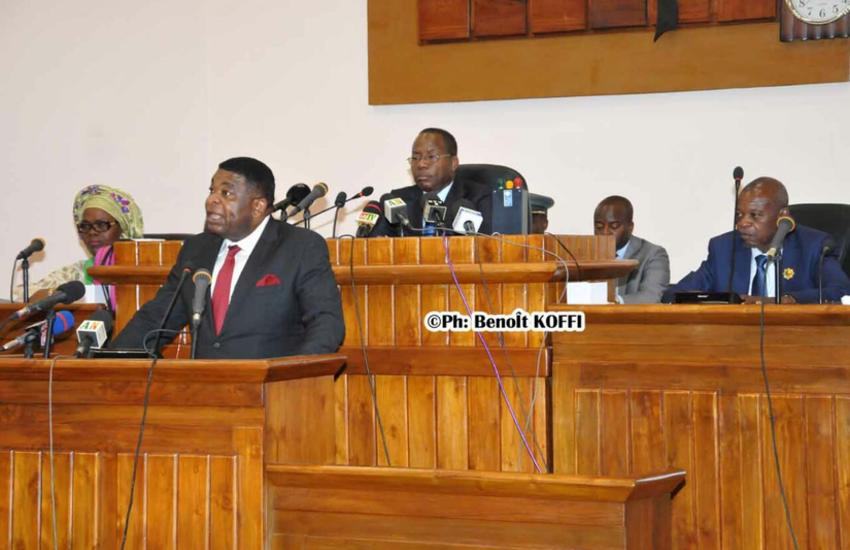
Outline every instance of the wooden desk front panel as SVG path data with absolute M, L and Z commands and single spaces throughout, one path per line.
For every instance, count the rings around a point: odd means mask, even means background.
M 376 375 L 374 384 L 391 466 L 463 470 L 531 472 L 535 470 L 500 392 L 496 378 L 492 376 Z M 374 408 L 368 376 L 360 374 L 352 374 L 340 378 L 336 384 L 336 433 L 337 465 L 388 466 Z M 550 442 L 548 428 L 549 408 L 547 378 L 524 376 L 514 379 L 503 369 L 504 389 L 537 461 L 543 471 L 548 471 Z
M 160 364 L 153 385 L 137 479 L 127 548 L 206 548 L 248 548 L 260 548 L 262 539 L 263 390 L 261 377 L 256 384 L 234 378 L 224 384 L 212 370 L 181 368 Z M 134 449 L 138 437 L 146 375 L 145 365 L 113 368 L 87 361 L 59 361 L 54 371 L 53 408 L 56 501 L 58 541 L 61 547 L 118 548 L 129 496 Z M 48 361 L 3 360 L 0 372 L 0 547 L 23 548 L 53 547 L 48 422 Z
M 689 472 L 686 484 L 673 501 L 673 539 L 675 548 L 786 548 L 791 546 L 775 470 L 767 401 L 759 361 L 758 307 L 754 306 L 706 307 L 645 306 L 615 307 L 581 307 L 588 314 L 585 333 L 562 333 L 553 338 L 553 442 L 555 472 L 594 475 L 634 475 L 666 468 L 680 468 Z M 766 353 L 781 470 L 796 534 L 802 548 L 844 548 L 850 544 L 850 348 L 850 311 L 839 306 L 776 306 L 767 308 Z

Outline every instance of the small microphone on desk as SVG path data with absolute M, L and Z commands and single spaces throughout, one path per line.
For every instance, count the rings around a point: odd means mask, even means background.
M 23 334 L 5 343 L 0 349 L 3 352 L 15 349 L 22 346 L 38 341 L 40 337 L 46 336 L 46 326 L 47 320 L 28 325 L 25 329 Z M 63 333 L 73 327 L 74 321 L 74 317 L 72 313 L 68 311 L 58 311 L 53 322 L 53 333 L 54 337 Z
M 310 207 L 314 201 L 326 194 L 328 190 L 327 184 L 319 181 L 313 188 L 297 205 L 286 211 L 282 217 L 282 219 L 286 219 Z
M 310 188 L 304 183 L 296 183 L 288 190 L 284 199 L 274 204 L 272 208 L 273 212 L 280 210 L 284 210 L 288 207 L 297 204 L 307 196 L 310 192 Z
M 362 210 L 358 217 L 356 222 L 358 227 L 355 236 L 358 237 L 367 237 L 378 222 L 383 214 L 383 211 L 379 202 L 377 201 L 370 201 Z
M 91 349 L 101 349 L 109 338 L 111 334 L 114 322 L 111 313 L 105 310 L 98 310 L 93 313 L 91 317 L 85 321 L 77 328 L 76 333 L 78 344 L 75 353 L 75 357 L 89 357 Z

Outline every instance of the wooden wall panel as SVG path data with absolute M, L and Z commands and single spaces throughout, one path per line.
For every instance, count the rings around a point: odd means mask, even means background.
M 681 91 L 848 81 L 850 74 L 850 42 L 838 40 L 822 42 L 815 47 L 798 48 L 791 51 L 777 40 L 777 29 L 775 23 L 762 23 L 703 26 L 675 31 L 675 40 L 652 42 L 653 28 L 619 33 L 579 33 L 528 40 L 496 40 L 483 44 L 454 43 L 431 47 L 420 45 L 417 33 L 417 0 L 369 0 L 369 103 L 373 105 L 389 104 Z M 445 74 L 464 74 L 464 78 L 446 87 L 444 79 L 435 78 L 435 71 Z M 755 15 L 762 15 L 769 6 L 761 0 L 738 0 L 743 4 L 760 6 Z M 692 60 L 699 60 L 700 70 L 694 72 Z
M 678 22 L 682 24 L 695 23 L 707 23 L 711 21 L 714 15 L 713 10 L 714 7 L 713 2 L 716 0 L 678 0 Z M 648 24 L 655 25 L 657 20 L 658 4 L 658 0 L 648 0 L 647 4 L 648 16 Z
M 647 11 L 646 0 L 588 0 L 589 28 L 596 29 L 636 26 L 643 26 L 647 24 Z
M 541 34 L 581 30 L 586 28 L 587 9 L 586 0 L 530 0 L 528 9 L 529 29 L 533 34 Z
M 775 18 L 777 14 L 776 9 L 778 3 L 774 0 L 715 0 L 717 3 L 717 19 L 720 21 L 740 21 L 758 19 L 766 19 Z
M 420 40 L 447 40 L 468 38 L 470 25 L 469 0 L 418 0 L 418 14 L 419 34 Z
M 527 32 L 527 0 L 472 0 L 472 35 L 476 37 L 495 37 L 500 36 L 523 35 Z
M 628 474 L 674 468 L 688 471 L 688 480 L 671 504 L 673 548 L 771 549 L 792 547 L 777 477 L 768 405 L 758 364 L 758 308 L 728 310 L 699 307 L 675 311 L 661 306 L 621 307 L 615 311 L 607 306 L 582 306 L 590 328 L 583 333 L 553 336 L 553 445 L 557 446 L 555 472 L 595 472 L 599 475 Z M 847 312 L 831 306 L 778 307 L 767 312 L 767 364 L 770 375 L 779 464 L 796 536 L 802 548 L 843 548 L 847 539 L 850 456 L 846 442 L 850 415 L 850 351 L 845 347 L 850 328 Z M 664 350 L 647 343 L 651 333 L 664 340 Z M 729 347 L 734 342 L 736 353 L 727 355 L 715 353 Z M 688 353 L 681 357 L 682 342 L 687 342 Z

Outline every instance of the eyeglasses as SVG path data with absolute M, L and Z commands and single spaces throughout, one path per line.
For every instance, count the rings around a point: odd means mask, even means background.
M 99 234 L 108 231 L 113 226 L 117 224 L 117 222 L 102 221 L 88 222 L 83 221 L 76 226 L 79 234 L 85 234 L 93 231 Z
M 410 157 L 406 159 L 410 165 L 418 164 L 423 161 L 427 164 L 432 164 L 436 162 L 441 158 L 446 157 L 451 157 L 451 154 L 430 154 L 425 156 L 415 155 Z

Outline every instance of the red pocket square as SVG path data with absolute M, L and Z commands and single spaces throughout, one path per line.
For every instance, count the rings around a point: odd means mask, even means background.
M 280 278 L 273 274 L 266 274 L 258 280 L 255 286 L 260 287 L 272 286 L 281 284 Z

